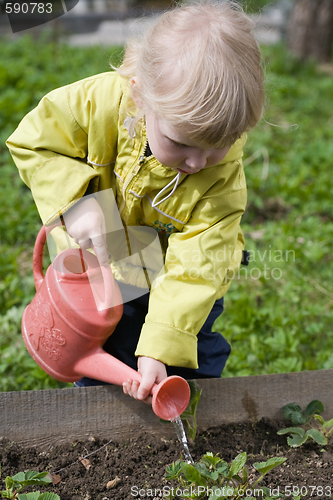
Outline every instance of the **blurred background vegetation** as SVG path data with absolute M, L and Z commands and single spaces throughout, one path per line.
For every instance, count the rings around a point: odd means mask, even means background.
M 223 376 L 237 376 L 333 368 L 333 212 L 332 208 L 333 190 L 332 162 L 333 154 L 333 64 L 320 65 L 316 60 L 298 59 L 282 43 L 262 47 L 266 81 L 267 102 L 265 116 L 255 130 L 250 133 L 244 159 L 248 184 L 248 208 L 243 220 L 243 228 L 251 255 L 251 265 L 243 268 L 235 279 L 225 299 L 225 311 L 214 326 L 231 342 L 232 352 Z M 25 114 L 34 107 L 43 96 L 52 89 L 99 72 L 108 71 L 110 55 L 114 64 L 121 60 L 123 49 L 119 47 L 72 47 L 61 42 L 48 30 L 35 39 L 28 34 L 0 39 L 0 169 L 0 391 L 8 391 L 53 388 L 67 386 L 48 377 L 31 359 L 23 343 L 20 325 L 23 310 L 35 294 L 32 272 L 32 249 L 41 223 L 29 189 L 22 183 L 5 145 L 5 141 Z M 269 2 L 262 0 L 248 0 L 247 7 L 250 12 L 258 12 Z

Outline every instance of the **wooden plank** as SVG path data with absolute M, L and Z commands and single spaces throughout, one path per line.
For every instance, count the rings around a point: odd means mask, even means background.
M 120 386 L 100 386 L 96 387 L 0 393 L 0 435 L 24 445 L 37 445 L 45 448 L 65 442 L 87 438 L 91 436 L 117 440 L 123 440 L 134 434 L 144 432 L 158 434 L 165 437 L 175 437 L 174 428 L 170 425 L 161 423 L 149 407 L 124 395 Z M 333 418 L 333 397 L 332 384 L 333 370 L 328 370 L 294 373 L 265 375 L 248 377 L 196 380 L 197 385 L 204 390 L 197 414 L 200 431 L 218 425 L 266 418 L 279 420 L 283 418 L 282 408 L 286 403 L 296 402 L 303 408 L 313 399 L 320 399 L 325 407 L 324 418 Z
M 333 417 L 333 390 L 332 386 L 333 374 L 333 369 L 328 370 L 308 371 L 295 373 L 275 374 L 246 377 L 205 380 L 196 381 L 197 385 L 203 390 L 197 414 L 200 427 L 204 429 L 209 427 L 226 423 L 233 423 L 264 418 L 279 420 L 283 419 L 283 406 L 289 403 L 295 402 L 300 405 L 303 410 L 309 402 L 318 398 L 324 405 L 325 411 L 322 416 L 327 419 Z
M 113 386 L 97 386 L 99 387 L 73 388 L 54 390 L 12 392 L 0 394 L 0 435 L 15 441 L 23 445 L 37 445 L 45 448 L 65 442 L 81 439 L 85 439 L 91 436 L 117 440 L 128 438 L 130 434 L 144 431 L 153 432 L 160 430 L 163 426 L 150 407 L 123 395 L 121 387 Z

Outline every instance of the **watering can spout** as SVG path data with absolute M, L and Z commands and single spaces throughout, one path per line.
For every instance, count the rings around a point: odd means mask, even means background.
M 78 375 L 84 376 L 120 386 L 128 379 L 141 381 L 140 374 L 113 356 L 107 353 L 100 347 L 99 347 L 76 363 L 74 368 Z M 190 397 L 190 389 L 186 380 L 178 376 L 170 376 L 158 384 L 154 384 L 151 393 L 153 397 L 152 404 L 153 410 L 158 417 L 164 420 L 173 420 L 180 416 L 187 407 Z
M 110 266 L 100 266 L 96 256 L 84 250 L 68 249 L 60 253 L 43 275 L 43 253 L 47 235 L 52 230 L 43 226 L 36 240 L 33 259 L 34 278 L 37 292 L 32 302 L 25 309 L 22 320 L 22 334 L 28 351 L 39 366 L 47 373 L 55 379 L 66 382 L 74 382 L 85 376 L 112 384 L 121 385 L 128 379 L 141 381 L 141 377 L 139 373 L 104 351 L 102 347 L 117 325 L 123 313 L 122 297 L 116 282 L 113 277 Z M 152 388 L 153 399 L 152 404 L 154 412 L 163 420 L 174 420 L 185 410 L 190 398 L 190 389 L 188 383 L 180 377 L 174 376 L 167 378 Z
M 86 377 L 102 381 L 107 383 L 121 386 L 126 380 L 130 378 L 138 380 L 140 376 L 137 372 L 129 367 L 118 359 L 106 352 L 102 347 L 98 346 L 97 348 L 91 351 L 85 356 L 81 358 L 75 363 L 74 370 L 77 375 L 77 379 L 82 377 Z

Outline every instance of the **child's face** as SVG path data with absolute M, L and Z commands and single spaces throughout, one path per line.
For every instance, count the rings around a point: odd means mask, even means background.
M 202 148 L 192 140 L 189 139 L 166 122 L 158 118 L 151 112 L 146 112 L 146 131 L 149 144 L 151 150 L 156 159 L 162 164 L 175 170 L 183 174 L 193 174 L 205 168 L 213 166 L 219 163 L 226 155 L 231 147 L 220 149 L 206 149 Z

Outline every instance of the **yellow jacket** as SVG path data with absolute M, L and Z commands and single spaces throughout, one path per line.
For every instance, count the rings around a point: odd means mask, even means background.
M 158 232 L 165 254 L 164 280 L 151 291 L 148 312 L 135 354 L 153 357 L 168 365 L 197 368 L 197 334 L 207 317 L 215 301 L 226 293 L 232 277 L 239 267 L 244 244 L 240 221 L 246 205 L 246 183 L 241 159 L 245 136 L 236 142 L 221 163 L 191 175 L 179 174 L 161 164 L 153 157 L 145 158 L 146 139 L 144 121 L 139 121 L 134 139 L 130 137 L 123 120 L 130 114 L 135 114 L 127 82 L 113 71 L 94 76 L 53 91 L 44 97 L 36 108 L 27 115 L 6 142 L 23 180 L 30 188 L 44 224 L 48 225 L 73 205 L 82 195 L 112 188 L 124 227 L 135 226 L 150 226 Z M 112 266 L 116 278 L 140 286 L 144 285 L 134 281 L 141 278 L 114 262 Z

